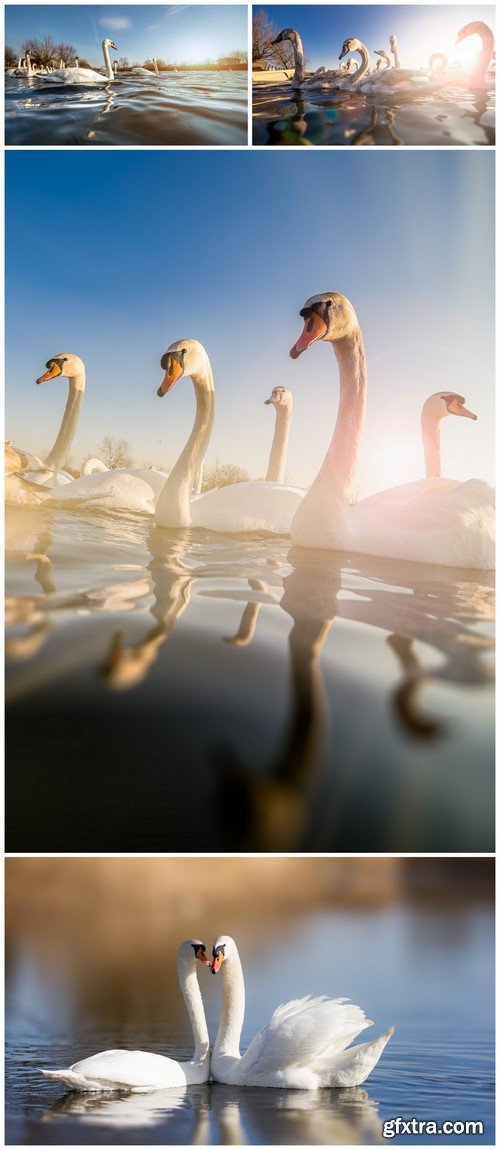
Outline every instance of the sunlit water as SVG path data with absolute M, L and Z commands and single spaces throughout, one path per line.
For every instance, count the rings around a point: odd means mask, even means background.
M 6 143 L 12 145 L 228 145 L 243 145 L 247 143 L 247 75 L 245 71 L 162 72 L 159 77 L 119 76 L 110 84 L 100 87 L 51 85 L 48 81 L 10 77 L 5 78 Z
M 165 531 L 139 516 L 39 509 L 7 510 L 7 848 L 14 851 L 215 851 L 236 850 L 391 851 L 491 851 L 494 843 L 493 766 L 492 575 L 329 552 L 290 550 L 288 539 L 223 536 L 203 531 Z
M 266 927 L 264 947 L 254 935 L 242 940 L 247 996 L 242 1045 L 243 1050 L 279 1002 L 306 992 L 350 996 L 375 1020 L 374 1034 L 396 1023 L 396 1032 L 364 1086 L 347 1090 L 297 1091 L 238 1088 L 214 1084 L 128 1097 L 73 1093 L 40 1077 L 36 1069 L 66 1066 L 78 1058 L 115 1046 L 147 1049 L 181 1058 L 189 1058 L 192 1048 L 184 1026 L 171 1021 L 168 999 L 158 1002 L 158 1024 L 140 1027 L 121 1020 L 103 1027 L 86 1000 L 84 1020 L 66 1006 L 79 995 L 74 972 L 62 976 L 57 938 L 38 955 L 9 948 L 7 967 L 7 1142 L 30 1144 L 383 1144 L 382 1123 L 398 1116 L 442 1123 L 446 1120 L 483 1121 L 484 1136 L 447 1137 L 447 1144 L 494 1143 L 494 1005 L 494 915 L 485 907 L 449 904 L 432 907 L 380 910 L 366 914 L 331 911 L 296 919 L 291 926 L 276 916 L 276 929 Z M 211 1036 L 216 1032 L 220 987 L 203 968 L 200 976 Z M 165 996 L 179 993 L 167 983 Z M 436 1143 L 436 1138 L 422 1136 L 418 1141 Z M 417 1141 L 399 1136 L 393 1142 Z
M 356 145 L 415 145 L 444 147 L 448 145 L 495 145 L 494 93 L 485 91 L 450 90 L 437 92 L 426 97 L 379 100 L 372 96 L 342 91 L 326 92 L 320 89 L 294 93 L 289 83 L 262 83 L 253 85 L 253 143 L 259 145 Z

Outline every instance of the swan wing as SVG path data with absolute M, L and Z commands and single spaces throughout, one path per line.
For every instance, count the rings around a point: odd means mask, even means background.
M 362 1009 L 344 999 L 330 999 L 324 996 L 313 998 L 308 996 L 279 1006 L 274 1012 L 269 1023 L 255 1037 L 240 1061 L 240 1071 L 242 1079 L 257 1076 L 262 1079 L 292 1067 L 314 1068 L 316 1060 L 329 1052 L 330 1056 L 345 1049 L 349 1042 L 372 1023 L 366 1018 Z
M 394 1030 L 393 1026 L 387 1033 L 369 1042 L 359 1044 L 340 1053 L 333 1053 L 329 1051 L 318 1059 L 311 1068 L 317 1072 L 319 1079 L 319 1085 L 325 1087 L 342 1087 L 347 1088 L 361 1085 L 369 1075 L 377 1063 Z

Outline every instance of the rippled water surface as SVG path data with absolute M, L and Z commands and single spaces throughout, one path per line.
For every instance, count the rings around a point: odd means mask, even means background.
M 279 82 L 268 84 L 263 82 L 253 85 L 253 143 L 259 145 L 358 145 L 419 145 L 443 147 L 449 145 L 495 145 L 494 92 L 455 90 L 438 92 L 426 97 L 379 101 L 367 95 L 342 91 L 328 93 L 320 89 L 299 94 L 293 92 L 288 83 Z
M 229 849 L 343 851 L 489 851 L 493 849 L 493 576 L 330 552 L 290 550 L 288 539 L 223 536 L 200 531 L 167 531 L 138 516 L 39 509 L 7 509 L 7 844 L 12 851 L 223 851 Z
M 46 144 L 51 145 L 243 145 L 247 143 L 247 75 L 245 71 L 219 72 L 201 70 L 197 72 L 162 73 L 158 78 L 128 75 L 101 87 L 51 85 L 43 80 L 5 77 L 6 143 L 12 145 Z
M 146 1095 L 83 1095 L 42 1079 L 36 1068 L 66 1066 L 77 1058 L 114 1046 L 148 1049 L 186 1059 L 192 1053 L 185 1026 L 171 1019 L 171 1006 L 158 1002 L 157 1024 L 140 1027 L 124 1022 L 106 1026 L 89 1016 L 89 1000 L 83 999 L 87 1022 L 76 1021 L 69 1007 L 68 983 L 79 978 L 76 971 L 62 973 L 55 938 L 38 953 L 7 954 L 7 1142 L 31 1144 L 383 1144 L 382 1122 L 398 1116 L 430 1121 L 471 1120 L 484 1122 L 484 1136 L 447 1137 L 447 1144 L 494 1143 L 493 1025 L 494 916 L 487 906 L 445 904 L 437 907 L 391 908 L 371 914 L 329 910 L 297 919 L 292 927 L 282 920 L 266 932 L 265 948 L 253 934 L 243 945 L 247 998 L 242 1049 L 268 1019 L 276 1004 L 305 991 L 347 995 L 364 1006 L 379 1033 L 395 1022 L 397 1030 L 365 1085 L 349 1090 L 298 1091 L 227 1087 L 216 1083 Z M 203 969 L 200 975 L 210 1033 L 215 1033 L 219 1008 L 214 980 Z M 416 1139 L 397 1137 L 391 1141 L 415 1143 Z M 422 1136 L 418 1141 L 436 1143 L 436 1138 Z

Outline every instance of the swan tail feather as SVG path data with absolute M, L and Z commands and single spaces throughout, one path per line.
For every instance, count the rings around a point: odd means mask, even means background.
M 387 1044 L 395 1031 L 395 1027 L 393 1025 L 386 1033 L 371 1041 L 351 1047 L 335 1057 L 329 1068 L 325 1066 L 326 1059 L 321 1060 L 314 1068 L 320 1076 L 320 1085 L 324 1087 L 336 1087 L 343 1088 L 359 1086 L 366 1080 L 378 1062 Z

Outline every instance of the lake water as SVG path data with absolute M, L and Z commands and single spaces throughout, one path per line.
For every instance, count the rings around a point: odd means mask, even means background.
M 175 73 L 170 72 L 150 77 L 127 75 L 101 87 L 51 85 L 46 81 L 5 76 L 5 136 L 7 145 L 245 145 L 247 141 L 247 71 L 221 72 L 201 70 Z
M 494 850 L 493 753 L 493 576 L 331 552 L 290 550 L 287 538 L 237 538 L 201 531 L 167 531 L 138 515 L 9 508 L 7 515 L 7 850 L 12 851 L 78 851 L 131 852 L 212 851 L 482 852 Z
M 288 83 L 262 83 L 253 86 L 253 143 L 257 145 L 319 146 L 418 145 L 424 146 L 495 145 L 495 131 L 494 92 L 457 90 L 435 93 L 427 97 L 382 101 L 361 93 L 312 91 L 295 94 Z
M 382 1123 L 401 1115 L 402 1119 L 483 1121 L 484 1136 L 446 1137 L 446 1144 L 494 1143 L 494 915 L 488 905 L 454 904 L 449 899 L 435 906 L 389 907 L 366 913 L 330 910 L 284 922 L 277 911 L 274 928 L 268 925 L 262 938 L 257 930 L 239 939 L 245 972 L 247 999 L 242 1050 L 280 1002 L 307 992 L 349 996 L 363 1007 L 374 1022 L 373 1035 L 396 1023 L 396 1031 L 364 1086 L 348 1090 L 299 1091 L 243 1089 L 215 1084 L 129 1097 L 77 1094 L 41 1078 L 36 1069 L 66 1066 L 78 1058 L 114 1046 L 154 1050 L 187 1059 L 192 1050 L 183 1021 L 171 1022 L 168 997 L 158 1002 L 157 1023 L 140 1027 L 123 1017 L 105 1026 L 92 1014 L 92 1003 L 84 999 L 84 1019 L 74 1009 L 78 997 L 77 974 L 61 965 L 56 936 L 38 949 L 21 938 L 7 950 L 7 1143 L 28 1144 L 341 1144 L 383 1144 Z M 210 1033 L 214 1035 L 218 1019 L 220 983 L 200 967 Z M 399 1136 L 391 1141 L 415 1143 L 415 1139 Z M 435 1137 L 417 1139 L 436 1144 Z M 175 993 L 167 982 L 165 995 Z

